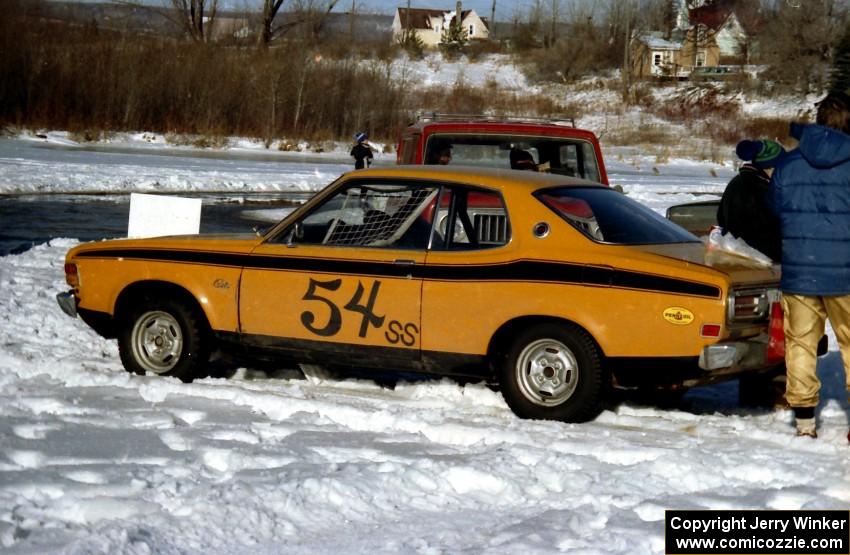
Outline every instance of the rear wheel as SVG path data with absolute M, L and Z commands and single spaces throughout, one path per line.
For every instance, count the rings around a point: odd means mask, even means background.
M 148 372 L 159 375 L 176 377 L 185 382 L 204 375 L 210 355 L 210 343 L 203 318 L 192 306 L 182 300 L 173 298 L 161 299 L 145 298 L 130 309 L 123 320 L 118 338 L 120 358 L 127 371 L 142 375 Z
M 593 418 L 601 411 L 604 386 L 599 350 L 588 334 L 576 326 L 567 324 L 541 324 L 528 329 L 515 339 L 500 369 L 500 387 L 508 405 L 521 418 L 560 420 L 566 422 L 583 422 Z

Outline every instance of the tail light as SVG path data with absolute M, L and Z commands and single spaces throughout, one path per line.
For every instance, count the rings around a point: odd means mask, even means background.
M 780 302 L 773 302 L 771 305 L 769 326 L 768 331 L 769 336 L 766 356 L 768 364 L 775 364 L 784 361 L 785 354 L 784 315 Z
M 741 290 L 731 291 L 729 295 L 727 309 L 727 315 L 729 323 L 747 323 L 766 322 L 770 315 L 770 310 L 771 302 L 775 296 L 778 296 L 778 291 L 771 289 L 754 289 L 750 290 Z
M 65 263 L 64 268 L 66 283 L 71 286 L 75 288 L 80 286 L 80 281 L 78 271 L 76 264 L 72 263 Z

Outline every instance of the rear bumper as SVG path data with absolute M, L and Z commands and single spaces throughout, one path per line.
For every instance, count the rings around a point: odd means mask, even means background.
M 673 389 L 688 388 L 720 382 L 733 379 L 743 374 L 765 372 L 781 364 L 782 360 L 767 360 L 767 335 L 763 334 L 754 338 L 720 343 L 704 347 L 698 356 L 691 357 L 659 358 L 624 358 L 608 359 L 615 381 L 615 385 L 622 388 L 650 388 Z
M 751 340 L 721 343 L 704 347 L 699 357 L 698 364 L 701 369 L 711 372 L 726 369 L 736 369 L 740 370 L 757 369 L 782 363 L 784 359 L 771 360 L 768 355 L 768 344 L 766 336 L 760 336 Z M 823 356 L 828 350 L 828 342 L 827 335 L 822 335 L 817 347 L 817 356 Z
M 704 347 L 699 356 L 698 364 L 701 369 L 711 372 L 726 370 L 730 371 L 762 368 L 766 366 L 771 366 L 783 361 L 780 360 L 769 360 L 767 352 L 768 338 L 766 334 L 748 340 L 724 342 Z

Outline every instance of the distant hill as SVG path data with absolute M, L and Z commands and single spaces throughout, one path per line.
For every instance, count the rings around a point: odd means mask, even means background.
M 164 8 L 151 6 L 111 3 L 60 1 L 50 1 L 39 5 L 45 17 L 83 25 L 95 25 L 101 28 L 116 30 L 123 30 L 171 35 L 177 34 L 179 30 L 162 12 Z
M 37 5 L 43 17 L 84 25 L 95 25 L 100 28 L 159 34 L 170 36 L 180 35 L 180 31 L 170 18 L 172 11 L 164 7 L 98 2 L 52 1 Z M 377 14 L 356 14 L 353 27 L 355 41 L 359 37 L 367 37 L 372 40 L 385 38 L 388 42 L 391 36 L 393 16 Z M 330 13 L 325 22 L 323 34 L 328 35 L 333 34 L 347 36 L 351 29 L 351 19 L 349 13 Z M 228 10 L 219 10 L 217 14 L 218 18 L 249 19 L 257 13 Z M 284 19 L 291 15 L 282 11 L 277 17 Z

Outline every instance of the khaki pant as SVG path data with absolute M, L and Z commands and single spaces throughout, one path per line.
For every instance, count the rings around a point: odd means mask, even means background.
M 847 388 L 850 392 L 850 295 L 836 296 L 808 296 L 782 293 L 782 306 L 784 311 L 785 357 L 787 372 L 786 398 L 791 407 L 814 407 L 818 405 L 821 383 L 816 375 L 817 357 L 817 345 L 824 332 L 826 319 L 829 319 L 837 338 L 841 355 L 844 365 Z

